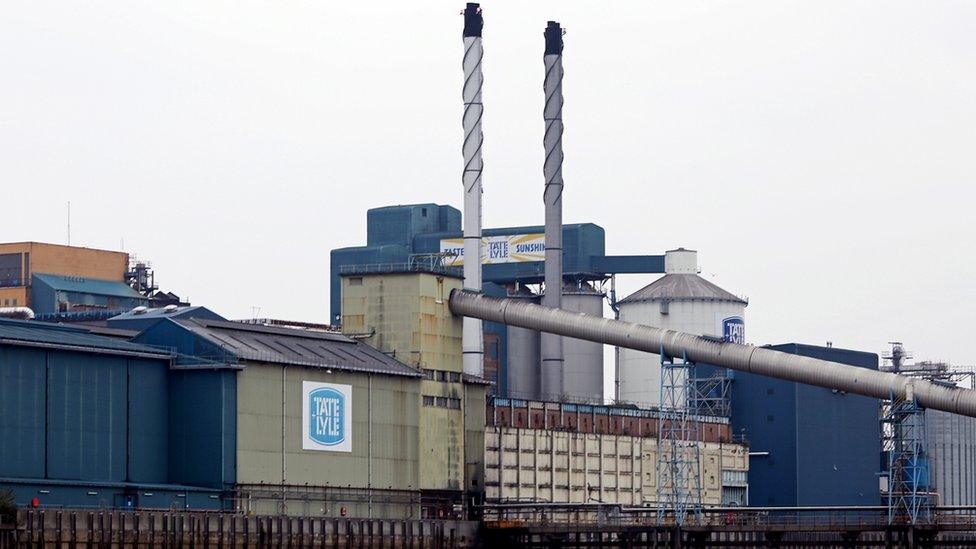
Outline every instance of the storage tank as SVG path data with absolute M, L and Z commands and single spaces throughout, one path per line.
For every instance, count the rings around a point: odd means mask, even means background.
M 599 343 L 563 337 L 564 364 L 563 379 L 563 395 L 565 400 L 573 402 L 589 402 L 602 404 L 604 395 L 603 386 L 603 372 L 604 368 L 603 345 Z M 568 310 L 602 318 L 605 294 L 587 282 L 571 283 L 564 284 L 562 299 L 562 308 Z
M 509 326 L 507 336 L 507 367 L 508 397 L 513 398 L 533 399 L 538 398 L 540 391 L 540 332 L 516 327 Z M 534 293 L 527 288 L 523 287 L 508 293 L 509 298 L 529 300 L 537 305 L 540 301 L 540 296 Z
M 935 503 L 939 505 L 976 505 L 976 475 L 972 475 L 976 467 L 976 418 L 962 416 L 936 410 L 925 410 L 927 449 L 930 471 L 930 485 L 938 494 L 938 499 Z
M 698 276 L 697 251 L 680 248 L 665 253 L 665 275 L 622 300 L 618 303 L 620 320 L 666 329 L 722 338 L 744 344 L 744 312 L 747 301 Z M 621 401 L 653 406 L 660 405 L 661 359 L 657 355 L 621 348 L 618 355 L 619 385 L 619 397 Z

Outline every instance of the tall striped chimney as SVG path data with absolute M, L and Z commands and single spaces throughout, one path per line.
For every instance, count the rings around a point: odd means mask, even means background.
M 542 300 L 542 306 L 560 309 L 563 283 L 562 195 L 563 191 L 562 165 L 563 161 L 562 140 L 563 129 L 562 114 L 563 99 L 562 88 L 563 70 L 562 66 L 563 32 L 558 22 L 550 21 L 544 33 L 545 41 L 544 65 L 545 69 L 544 90 L 545 97 L 544 110 L 545 131 L 544 136 L 545 159 L 544 164 L 545 250 L 545 269 L 544 273 L 545 291 Z M 562 336 L 543 332 L 541 336 L 541 398 L 548 400 L 558 400 L 564 393 L 564 361 Z
M 465 288 L 478 291 L 482 289 L 481 241 L 482 235 L 482 150 L 483 138 L 481 121 L 483 115 L 482 92 L 483 79 L 482 70 L 482 36 L 483 20 L 479 3 L 467 3 L 464 13 L 463 39 L 464 49 L 463 65 L 464 79 L 462 96 L 464 105 L 462 122 L 464 137 L 462 149 L 464 165 L 462 179 L 464 196 L 463 207 L 463 238 L 464 242 L 463 275 L 463 284 Z M 464 317 L 462 328 L 462 364 L 464 373 L 479 376 L 484 376 L 482 320 Z

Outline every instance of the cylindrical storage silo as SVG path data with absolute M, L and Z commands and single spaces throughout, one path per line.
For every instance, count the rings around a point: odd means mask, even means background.
M 744 312 L 747 301 L 698 276 L 697 251 L 681 249 L 666 251 L 664 276 L 620 301 L 619 305 L 619 320 L 660 328 L 722 338 L 744 344 Z M 624 402 L 631 402 L 648 406 L 658 406 L 660 402 L 661 369 L 660 356 L 628 349 L 620 349 L 618 354 L 619 368 L 619 399 Z
M 972 475 L 976 467 L 976 418 L 967 417 L 930 409 L 925 411 L 926 449 L 928 458 L 930 487 L 938 493 L 937 505 L 976 505 L 976 476 Z
M 508 392 L 507 396 L 511 398 L 534 399 L 539 398 L 540 388 L 540 332 L 516 327 L 509 325 L 507 336 L 507 372 Z M 517 299 L 526 299 L 537 305 L 540 301 L 540 296 L 523 287 L 518 291 L 510 293 L 507 297 Z
M 582 401 L 602 404 L 604 395 L 604 367 L 603 344 L 570 338 L 563 338 L 564 364 L 564 399 L 571 401 Z M 564 286 L 562 298 L 562 308 L 568 310 L 602 318 L 605 294 L 594 288 L 589 282 L 569 283 Z

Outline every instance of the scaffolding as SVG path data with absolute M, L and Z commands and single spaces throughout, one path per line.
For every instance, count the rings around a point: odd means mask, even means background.
M 918 406 L 913 398 L 891 398 L 882 402 L 881 424 L 882 447 L 887 459 L 887 490 L 888 524 L 904 523 L 913 524 L 930 521 L 932 516 L 932 499 L 929 487 L 929 470 L 926 448 L 925 417 L 925 409 Z
M 691 522 L 699 522 L 702 510 L 700 447 L 701 433 L 694 408 L 697 393 L 694 383 L 694 364 L 683 357 L 679 360 L 667 357 L 662 348 L 661 357 L 661 367 L 660 406 L 661 416 L 658 435 L 657 490 L 657 519 L 659 524 L 665 524 L 671 516 L 675 525 L 684 525 L 691 515 Z

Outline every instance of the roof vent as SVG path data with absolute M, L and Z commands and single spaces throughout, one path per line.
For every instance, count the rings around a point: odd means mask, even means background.
M 168 304 L 170 305 L 166 305 L 163 309 L 163 313 L 166 314 L 170 314 L 177 311 L 178 307 L 177 305 L 173 304 Z
M 131 313 L 135 315 L 140 315 L 145 314 L 148 310 L 149 309 L 145 306 L 137 306 L 131 310 Z

